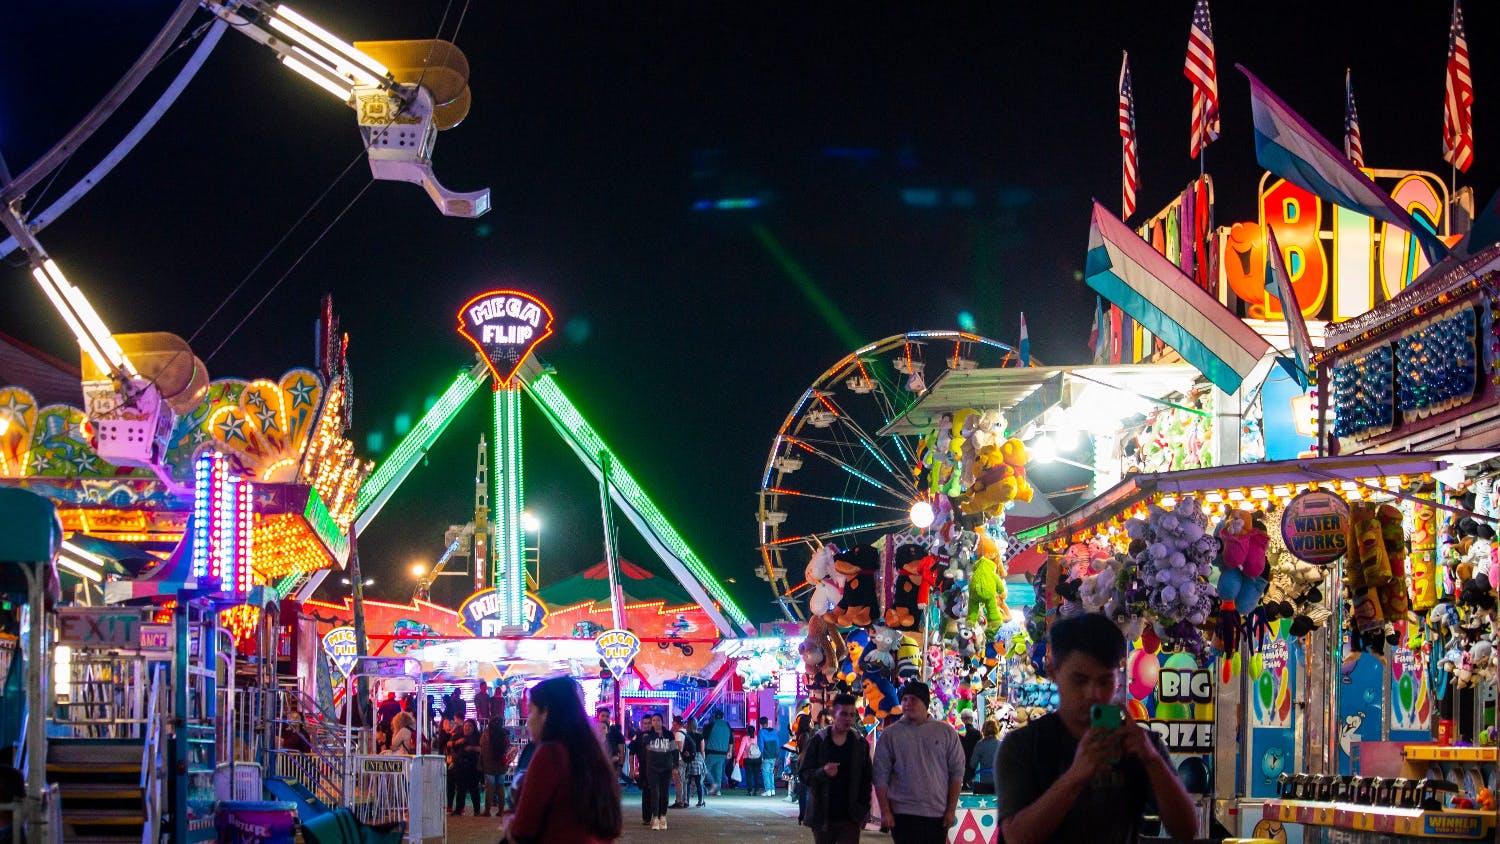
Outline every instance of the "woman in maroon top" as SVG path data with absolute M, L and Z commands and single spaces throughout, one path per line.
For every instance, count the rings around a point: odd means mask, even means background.
M 501 844 L 607 844 L 620 836 L 622 824 L 619 784 L 583 710 L 581 687 L 570 677 L 557 677 L 542 682 L 531 690 L 527 725 L 532 741 L 539 743 L 530 761 L 513 815 L 502 818 Z

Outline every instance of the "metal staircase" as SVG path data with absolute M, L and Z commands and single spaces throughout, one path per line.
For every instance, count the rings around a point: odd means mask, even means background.
M 165 665 L 157 664 L 148 673 L 142 661 L 104 656 L 73 659 L 66 681 L 68 694 L 57 703 L 64 716 L 53 725 L 60 734 L 48 741 L 45 765 L 46 781 L 57 788 L 60 839 L 65 842 L 136 842 L 152 844 L 159 838 L 164 767 L 161 742 L 166 698 Z

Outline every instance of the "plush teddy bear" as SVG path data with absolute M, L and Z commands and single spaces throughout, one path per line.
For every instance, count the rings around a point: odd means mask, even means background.
M 838 605 L 836 619 L 839 627 L 864 627 L 880 616 L 880 598 L 876 582 L 876 573 L 879 566 L 879 553 L 871 546 L 860 544 L 836 554 L 834 558 L 836 569 L 847 578 L 843 594 Z
M 806 580 L 813 587 L 809 600 L 809 613 L 814 616 L 823 616 L 833 611 L 839 604 L 842 598 L 846 576 L 837 569 L 834 559 L 839 549 L 831 543 L 820 546 L 813 554 L 805 569 Z

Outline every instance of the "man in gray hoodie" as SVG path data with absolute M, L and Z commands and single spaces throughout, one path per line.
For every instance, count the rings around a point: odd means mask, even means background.
M 876 745 L 873 777 L 883 830 L 890 830 L 894 844 L 946 844 L 948 830 L 956 821 L 957 804 L 965 773 L 966 763 L 959 735 L 950 725 L 929 717 L 930 690 L 926 684 L 914 680 L 902 688 L 900 696 L 903 717 L 880 735 Z

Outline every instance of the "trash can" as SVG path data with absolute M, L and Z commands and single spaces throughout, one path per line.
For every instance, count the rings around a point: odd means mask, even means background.
M 218 843 L 223 844 L 249 844 L 253 842 L 265 842 L 269 844 L 295 844 L 296 809 L 295 804 L 287 802 L 265 801 L 224 801 L 219 804 L 215 820 Z

